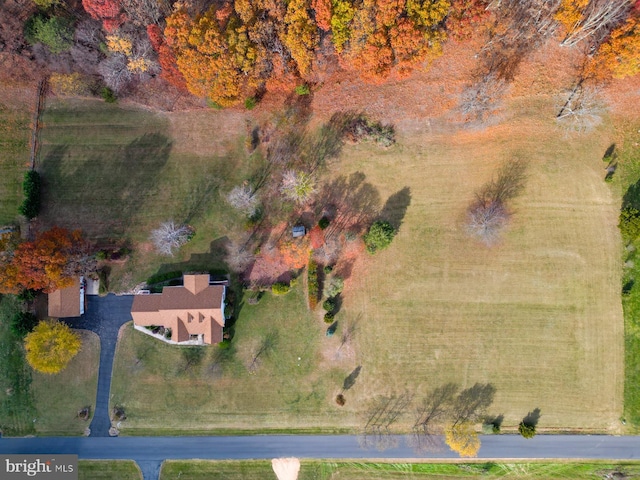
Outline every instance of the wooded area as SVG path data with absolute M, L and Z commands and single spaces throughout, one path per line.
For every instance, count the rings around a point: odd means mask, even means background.
M 560 45 L 581 50 L 585 54 L 580 81 L 599 82 L 608 78 L 633 75 L 640 72 L 640 1 L 636 0 L 296 0 L 281 3 L 273 0 L 237 0 L 212 3 L 204 0 L 182 2 L 134 0 L 37 0 L 26 6 L 13 0 L 0 4 L 0 60 L 2 81 L 23 82 L 51 73 L 53 90 L 63 94 L 101 95 L 107 100 L 130 94 L 154 77 L 161 77 L 178 93 L 182 91 L 207 100 L 209 105 L 218 108 L 239 104 L 254 105 L 266 93 L 320 86 L 331 70 L 355 71 L 365 82 L 380 83 L 409 76 L 416 69 L 425 68 L 442 53 L 444 42 L 480 39 L 482 46 L 478 54 L 482 61 L 476 84 L 482 86 L 512 79 L 521 60 L 548 38 L 556 38 Z

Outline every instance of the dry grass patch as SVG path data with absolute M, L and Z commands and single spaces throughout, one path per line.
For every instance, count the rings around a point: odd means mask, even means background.
M 361 318 L 357 339 L 359 362 L 363 367 L 354 401 L 361 402 L 378 394 L 407 389 L 421 393 L 451 381 L 468 386 L 476 382 L 491 383 L 498 389 L 491 413 L 505 414 L 504 427 L 514 426 L 534 407 L 542 410 L 539 428 L 570 428 L 617 432 L 622 411 L 623 362 L 622 319 L 620 304 L 620 243 L 617 228 L 618 200 L 603 181 L 602 155 L 610 143 L 610 132 L 604 129 L 588 136 L 568 137 L 538 113 L 552 110 L 548 102 L 511 104 L 511 123 L 479 132 L 404 138 L 399 147 L 374 156 L 367 146 L 354 147 L 341 166 L 341 171 L 364 171 L 369 181 L 380 186 L 382 197 L 409 186 L 412 200 L 398 235 L 389 249 L 365 261 L 366 274 L 356 268 L 352 277 L 356 285 L 347 292 L 344 308 L 350 318 Z M 499 164 L 515 156 L 529 163 L 528 178 L 524 193 L 513 202 L 513 217 L 498 245 L 489 249 L 466 236 L 462 220 L 475 191 L 493 175 Z

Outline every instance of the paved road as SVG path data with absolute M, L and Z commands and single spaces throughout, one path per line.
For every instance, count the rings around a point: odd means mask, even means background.
M 98 386 L 93 419 L 90 426 L 91 432 L 91 437 L 107 437 L 111 425 L 109 413 L 109 397 L 113 364 L 118 332 L 121 326 L 132 319 L 130 311 L 134 296 L 118 296 L 111 294 L 105 297 L 88 296 L 84 316 L 77 318 L 68 318 L 63 320 L 73 328 L 88 329 L 98 334 L 100 338 L 100 358 Z
M 383 451 L 362 448 L 359 436 L 263 435 L 259 436 L 223 437 L 144 437 L 86 438 L 71 437 L 14 438 L 0 439 L 0 453 L 45 454 L 76 454 L 85 459 L 130 459 L 136 461 L 143 471 L 144 479 L 156 479 L 163 459 L 267 459 L 292 456 L 304 458 L 351 459 L 369 458 L 374 459 L 453 459 L 459 457 L 446 447 L 438 451 L 417 453 L 408 444 L 409 437 L 400 436 L 392 437 L 397 442 L 397 446 Z M 529 441 L 517 435 L 491 435 L 481 437 L 482 445 L 477 458 L 486 459 L 555 459 L 559 458 L 627 460 L 640 458 L 640 437 L 627 436 L 571 435 L 539 435 Z

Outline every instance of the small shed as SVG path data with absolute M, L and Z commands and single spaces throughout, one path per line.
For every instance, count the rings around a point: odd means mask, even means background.
M 292 234 L 293 238 L 297 238 L 305 236 L 306 232 L 305 226 L 301 225 L 295 225 L 292 230 Z

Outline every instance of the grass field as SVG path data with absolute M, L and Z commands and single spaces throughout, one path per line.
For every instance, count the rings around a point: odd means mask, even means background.
M 236 219 L 220 199 L 220 190 L 242 179 L 244 168 L 233 155 L 201 154 L 201 149 L 189 149 L 189 142 L 173 139 L 171 121 L 167 117 L 140 109 L 122 107 L 89 100 L 61 100 L 51 99 L 43 116 L 42 145 L 37 168 L 42 172 L 44 185 L 42 223 L 46 226 L 57 225 L 68 228 L 81 228 L 93 241 L 104 242 L 114 239 L 123 242 L 134 242 L 139 248 L 134 249 L 133 258 L 124 266 L 114 266 L 111 284 L 114 289 L 131 286 L 132 278 L 143 279 L 159 270 L 177 270 L 176 264 L 206 266 L 213 268 L 221 266 L 215 241 L 226 235 Z M 149 233 L 162 222 L 172 219 L 192 225 L 196 230 L 195 238 L 181 251 L 181 256 L 171 259 L 154 254 L 148 241 Z M 210 124 L 209 139 L 220 128 Z M 211 139 L 208 144 L 214 145 L 217 140 Z
M 30 127 L 28 112 L 6 105 L 0 101 L 0 167 L 2 171 L 0 178 L 0 218 L 0 225 L 14 222 L 18 214 L 18 207 L 22 201 L 22 185 L 23 176 L 29 162 L 29 149 Z
M 544 463 L 503 464 L 497 463 L 473 463 L 447 464 L 425 463 L 418 464 L 402 463 L 351 463 L 301 462 L 299 480 L 330 480 L 334 479 L 355 480 L 363 479 L 374 480 L 398 479 L 451 480 L 463 478 L 506 479 L 545 479 L 549 480 L 590 479 L 600 479 L 610 472 L 624 472 L 627 478 L 640 478 L 640 465 L 636 463 L 622 464 L 593 463 L 589 464 L 573 463 L 552 464 Z M 179 479 L 192 480 L 234 480 L 275 479 L 276 477 L 269 462 L 261 461 L 214 462 L 192 460 L 194 461 L 165 461 L 161 471 L 161 480 Z
M 36 413 L 35 429 L 38 434 L 51 436 L 68 435 L 82 435 L 90 423 L 90 419 L 86 421 L 77 418 L 78 411 L 87 406 L 91 406 L 91 413 L 95 407 L 100 349 L 99 337 L 91 331 L 79 330 L 82 340 L 82 348 L 80 352 L 70 363 L 65 370 L 55 375 L 47 375 L 37 372 L 33 372 L 32 391 Z
M 374 397 L 409 391 L 418 398 L 449 381 L 466 387 L 478 382 L 494 384 L 498 392 L 489 413 L 504 415 L 503 429 L 513 429 L 530 410 L 541 409 L 540 429 L 620 432 L 623 407 L 624 356 L 622 310 L 620 305 L 621 245 L 616 226 L 619 198 L 604 181 L 603 154 L 617 135 L 609 123 L 588 135 L 569 135 L 553 124 L 554 103 L 544 97 L 511 102 L 502 123 L 482 131 L 463 131 L 424 124 L 404 125 L 395 147 L 383 151 L 369 144 L 345 147 L 341 162 L 333 164 L 331 176 L 361 172 L 380 194 L 381 203 L 401 191 L 409 206 L 389 201 L 383 210 L 403 224 L 390 248 L 357 264 L 346 284 L 338 334 L 331 339 L 324 338 L 322 322 L 306 312 L 301 287 L 284 298 L 265 297 L 258 306 L 244 305 L 239 314 L 231 359 L 221 363 L 211 348 L 195 368 L 184 369 L 183 351 L 127 331 L 116 358 L 112 401 L 126 406 L 128 417 L 123 434 L 221 429 L 356 429 L 364 423 L 363 414 Z M 239 224 L 219 196 L 251 169 L 237 148 L 241 141 L 210 140 L 209 148 L 216 156 L 207 156 L 206 129 L 223 126 L 226 113 L 182 113 L 178 130 L 174 118 L 92 102 L 53 103 L 46 113 L 41 167 L 45 178 L 46 221 L 87 230 L 94 239 L 114 234 L 144 243 L 150 229 L 164 219 L 189 220 L 199 234 L 172 263 L 140 248 L 114 276 L 138 282 L 159 269 L 172 270 L 179 262 L 219 267 L 221 242 Z M 513 218 L 500 243 L 490 249 L 467 237 L 463 225 L 466 209 L 478 189 L 491 178 L 502 163 L 516 157 L 529 163 L 525 192 L 512 204 Z M 273 330 L 278 341 L 253 375 L 248 370 L 252 354 Z M 335 359 L 344 325 L 354 326 L 355 353 Z M 363 367 L 342 409 L 332 401 L 355 366 Z M 414 422 L 409 408 L 398 425 L 405 428 Z M 240 125 L 238 114 L 231 112 L 232 125 Z M 173 133 L 191 136 L 174 140 Z
M 232 350 L 222 350 L 215 346 L 203 349 L 203 358 L 187 369 L 184 353 L 189 348 L 169 346 L 127 327 L 117 349 L 112 386 L 112 403 L 124 405 L 128 418 L 122 425 L 121 434 L 162 434 L 174 432 L 201 432 L 209 430 L 278 430 L 339 431 L 343 421 L 338 421 L 338 410 L 332 403 L 330 395 L 341 386 L 345 375 L 340 368 L 317 368 L 320 361 L 319 346 L 324 324 L 310 315 L 305 306 L 301 288 L 297 288 L 285 296 L 275 297 L 268 294 L 256 305 L 243 305 L 237 325 Z M 253 373 L 248 368 L 257 349 L 267 336 L 272 337 L 272 347 L 261 356 Z
M 603 154 L 613 139 L 613 132 L 606 128 L 585 136 L 568 136 L 552 123 L 552 105 L 544 101 L 528 101 L 510 105 L 510 120 L 481 132 L 403 136 L 399 147 L 374 157 L 368 148 L 355 148 L 341 165 L 341 171 L 365 171 L 370 182 L 380 186 L 382 198 L 407 187 L 411 190 L 411 202 L 399 232 L 391 247 L 355 270 L 346 291 L 345 310 L 349 319 L 357 322 L 358 354 L 363 368 L 353 392 L 361 402 L 376 394 L 407 389 L 420 393 L 451 381 L 467 385 L 477 382 L 492 383 L 498 390 L 490 412 L 504 415 L 503 427 L 514 427 L 530 410 L 541 408 L 540 429 L 593 429 L 619 432 L 624 380 L 622 318 L 620 303 L 620 238 L 616 227 L 619 201 L 604 181 Z M 464 214 L 475 193 L 493 174 L 501 163 L 516 157 L 529 162 L 528 177 L 524 193 L 513 203 L 513 220 L 497 246 L 489 249 L 468 238 L 463 227 Z
M 638 323 L 640 312 L 640 286 L 637 280 L 640 276 L 640 266 L 637 259 L 637 251 L 640 246 L 640 240 L 637 239 L 623 251 L 622 260 L 625 266 L 622 283 L 628 291 L 622 298 L 625 320 L 625 404 L 624 417 L 632 432 L 637 433 L 640 429 L 640 329 Z M 614 188 L 619 189 L 620 195 L 624 198 L 629 190 L 633 191 L 640 180 L 640 151 L 637 147 L 640 139 L 640 124 L 631 124 L 623 126 L 621 138 L 623 142 L 617 147 L 616 155 L 619 167 L 613 181 Z M 640 200 L 637 195 L 629 200 L 637 205 Z
M 78 480 L 110 480 L 114 479 L 121 480 L 142 480 L 142 476 L 140 470 L 135 462 L 131 461 L 83 460 L 79 460 L 78 465 L 79 466 L 78 475 Z

